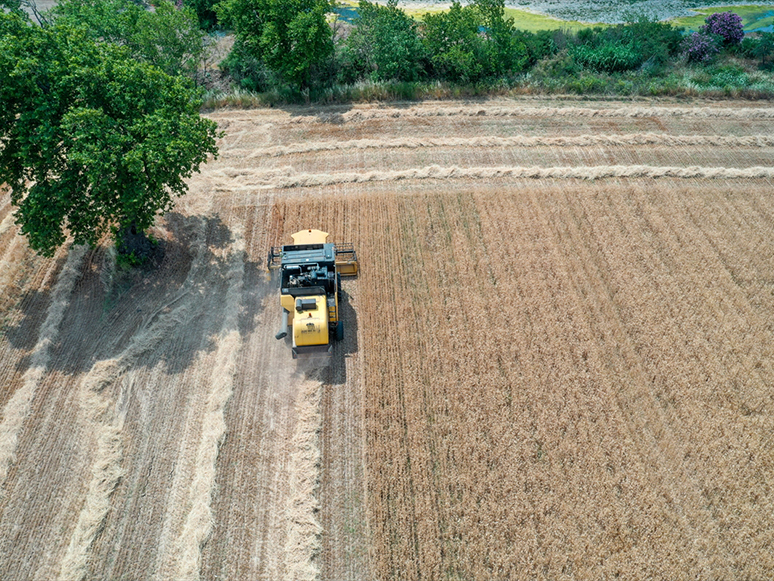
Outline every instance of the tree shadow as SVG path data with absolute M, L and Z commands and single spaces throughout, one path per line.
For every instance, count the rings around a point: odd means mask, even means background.
M 350 102 L 348 103 L 326 105 L 309 105 L 305 106 L 297 105 L 274 105 L 274 107 L 286 112 L 293 118 L 315 117 L 318 123 L 333 125 L 343 125 L 349 122 L 344 115 L 354 109 L 354 103 Z M 413 108 L 424 101 L 419 99 L 417 100 L 402 100 L 386 101 L 370 105 L 374 109 L 395 109 L 399 110 Z M 481 99 L 469 99 L 462 102 L 466 103 L 479 104 L 485 101 Z M 382 118 L 381 122 L 390 120 Z
M 187 216 L 172 212 L 164 217 L 164 227 L 153 229 L 162 249 L 159 263 L 132 269 L 115 268 L 104 248 L 91 249 L 87 256 L 49 352 L 47 368 L 69 374 L 88 372 L 99 361 L 109 360 L 126 361 L 129 368 L 162 366 L 166 374 L 176 374 L 185 370 L 201 355 L 216 349 L 227 318 L 228 301 L 237 288 L 238 275 L 242 275 L 242 288 L 234 307 L 239 309 L 235 328 L 243 337 L 253 331 L 257 317 L 264 307 L 264 298 L 272 289 L 259 262 L 246 255 L 235 273 L 234 235 L 219 216 Z M 51 290 L 36 290 L 28 291 L 21 301 L 22 318 L 4 333 L 13 347 L 29 352 L 18 364 L 19 369 L 28 367 L 52 299 Z
M 341 103 L 343 104 L 325 105 L 309 105 L 305 106 L 299 105 L 275 105 L 274 107 L 283 111 L 289 114 L 291 118 L 295 118 L 314 117 L 318 122 L 333 125 L 341 125 L 346 122 L 344 114 L 353 109 L 353 103 Z
M 21 319 L 15 324 L 3 324 L 0 334 L 4 336 L 14 348 L 26 351 L 32 350 L 38 340 L 38 329 L 45 319 L 46 311 L 50 298 L 51 293 L 50 289 L 42 290 L 34 289 L 23 293 L 16 304 L 21 313 Z M 62 255 L 57 261 L 53 271 L 57 273 L 61 271 L 68 257 Z

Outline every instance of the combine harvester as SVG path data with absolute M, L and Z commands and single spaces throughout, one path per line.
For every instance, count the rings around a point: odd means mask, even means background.
M 292 358 L 315 356 L 332 356 L 332 339 L 343 340 L 343 322 L 340 318 L 341 276 L 357 276 L 359 267 L 356 254 L 352 244 L 335 244 L 327 242 L 328 233 L 310 229 L 292 234 L 293 244 L 270 248 L 267 263 L 269 269 L 281 268 L 280 302 L 282 309 L 282 328 L 276 335 L 276 339 L 282 339 L 288 335 L 288 327 L 292 327 Z

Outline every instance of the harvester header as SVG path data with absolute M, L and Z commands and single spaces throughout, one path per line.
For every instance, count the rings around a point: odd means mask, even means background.
M 282 327 L 275 337 L 280 340 L 288 335 L 288 328 L 292 326 L 292 357 L 320 355 L 332 356 L 332 338 L 343 339 L 343 322 L 340 317 L 339 306 L 341 299 L 341 276 L 357 276 L 359 268 L 357 257 L 352 244 L 335 244 L 327 242 L 328 233 L 314 229 L 298 231 L 291 236 L 294 244 L 270 248 L 267 260 L 268 269 L 281 269 L 280 300 L 282 311 Z

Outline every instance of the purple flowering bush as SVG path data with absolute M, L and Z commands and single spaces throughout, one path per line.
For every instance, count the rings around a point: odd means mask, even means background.
M 700 28 L 701 33 L 709 34 L 721 36 L 725 44 L 737 44 L 741 42 L 744 37 L 744 31 L 741 17 L 735 13 L 731 12 L 721 12 L 712 14 L 705 19 L 705 25 Z
M 690 61 L 704 63 L 710 62 L 720 50 L 718 38 L 701 32 L 695 32 L 685 38 L 682 45 L 682 54 Z

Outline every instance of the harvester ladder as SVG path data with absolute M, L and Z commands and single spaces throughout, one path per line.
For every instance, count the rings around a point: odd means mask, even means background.
M 267 258 L 267 269 L 273 269 L 281 267 L 282 255 L 282 247 L 280 246 L 270 247 Z

